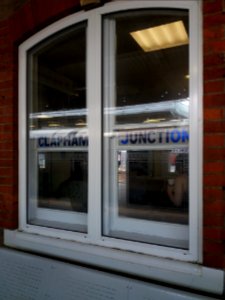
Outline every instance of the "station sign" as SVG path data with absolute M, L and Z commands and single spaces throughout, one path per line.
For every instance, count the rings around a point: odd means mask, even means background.
M 110 138 L 114 138 L 117 146 L 149 146 L 172 145 L 170 144 L 178 145 L 182 144 L 187 146 L 189 139 L 189 133 L 187 127 L 178 127 L 174 128 L 165 128 L 135 130 L 119 131 L 115 131 L 109 134 Z M 37 135 L 33 130 L 31 138 L 37 140 L 37 148 L 59 148 L 70 147 L 74 148 L 78 147 L 88 147 L 89 140 L 88 137 L 88 130 L 76 131 L 51 131 L 39 130 Z
M 189 133 L 187 128 L 172 128 L 168 129 L 157 129 L 130 131 L 119 133 L 118 140 L 119 145 L 121 146 L 130 145 L 128 146 L 143 145 L 157 145 L 180 144 L 187 144 L 189 140 Z
M 77 132 L 71 132 L 73 133 L 69 133 L 67 136 L 53 135 L 52 137 L 48 137 L 44 136 L 38 138 L 38 146 L 39 148 L 54 147 L 87 147 L 88 145 L 88 136 L 84 136 L 76 133 Z

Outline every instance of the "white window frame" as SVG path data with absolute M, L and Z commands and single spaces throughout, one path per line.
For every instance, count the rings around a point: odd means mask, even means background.
M 107 236 L 114 233 L 125 235 L 128 237 L 137 236 L 140 234 L 149 242 L 161 245 L 166 245 L 181 248 L 189 248 L 189 225 L 178 224 L 145 220 L 129 217 L 128 216 L 124 217 L 119 215 L 117 176 L 117 161 L 116 154 L 118 150 L 165 150 L 174 149 L 173 145 L 165 146 L 161 145 L 147 146 L 124 146 L 118 145 L 118 138 L 115 133 L 114 136 L 105 137 L 103 142 L 104 146 L 104 181 L 103 179 L 104 190 L 103 199 L 106 209 L 104 209 L 104 225 L 103 223 L 104 232 Z M 103 94 L 104 101 L 104 105 L 109 108 L 115 108 L 115 90 L 116 84 L 115 79 L 115 65 L 116 49 L 115 45 L 116 41 L 115 24 L 115 20 L 108 19 L 104 20 L 103 47 L 107 56 L 103 55 L 103 66 L 104 90 Z M 104 110 L 104 115 L 108 116 L 104 120 L 104 134 L 115 132 L 116 129 L 121 130 L 127 130 L 124 128 L 129 128 L 132 130 L 137 130 L 141 127 L 136 124 L 133 127 L 131 124 L 121 125 L 116 125 L 114 114 L 106 113 Z M 171 123 L 166 122 L 162 125 L 162 128 L 171 127 Z M 189 121 L 186 122 L 186 126 L 193 122 L 193 117 L 189 115 Z M 187 145 L 179 145 L 179 148 L 187 147 Z M 110 154 L 108 153 L 107 149 L 111 149 Z M 192 95 L 190 95 L 190 99 L 192 99 Z M 166 102 L 162 103 L 166 106 Z M 181 126 L 185 126 L 183 122 Z
M 201 49 L 202 45 L 201 34 L 201 1 L 190 0 L 184 1 L 177 0 L 169 1 L 141 0 L 137 1 L 113 1 L 93 10 L 78 13 L 69 16 L 53 24 L 31 37 L 19 47 L 19 229 L 15 231 L 5 231 L 5 244 L 13 246 L 71 259 L 85 263 L 95 265 L 150 278 L 159 279 L 164 281 L 184 284 L 184 278 L 179 275 L 183 272 L 188 276 L 194 276 L 199 277 L 200 272 L 195 263 L 202 263 L 202 102 L 202 58 Z M 189 249 L 185 250 L 116 239 L 102 236 L 101 171 L 102 150 L 101 145 L 101 92 L 102 80 L 101 63 L 102 59 L 101 46 L 102 26 L 101 17 L 108 13 L 145 8 L 171 8 L 189 9 L 190 15 L 189 23 L 190 29 L 190 52 L 189 56 L 190 74 L 190 96 L 192 103 L 190 107 L 190 134 L 191 138 L 189 143 L 190 163 L 190 192 L 189 233 Z M 88 189 L 88 233 L 84 234 L 27 224 L 26 181 L 27 158 L 26 153 L 26 93 L 27 51 L 33 46 L 47 37 L 71 25 L 88 19 L 87 36 L 87 97 L 88 109 L 93 113 L 89 115 L 88 123 L 89 149 L 89 170 L 96 170 L 93 172 L 89 172 L 88 179 L 91 184 Z M 174 270 L 174 259 L 176 263 L 176 271 L 178 275 L 173 278 L 168 278 L 168 271 Z M 196 280 L 196 285 L 202 285 Z
M 28 168 L 26 176 L 29 180 L 30 190 L 27 196 L 30 205 L 27 204 L 27 208 L 29 223 L 41 226 L 60 228 L 63 228 L 67 230 L 71 230 L 85 232 L 87 231 L 87 214 L 82 212 L 69 211 L 50 208 L 42 208 L 38 206 L 38 158 L 39 153 L 58 152 L 72 152 L 74 153 L 82 151 L 88 151 L 88 147 L 77 146 L 76 148 L 72 147 L 47 147 L 49 148 L 39 147 L 36 144 L 37 138 L 42 134 L 47 134 L 51 136 L 53 133 L 50 129 L 44 133 L 40 130 L 35 130 L 35 133 L 28 128 L 29 133 L 27 133 L 27 147 L 30 154 L 30 158 L 32 161 L 28 163 Z M 33 94 L 36 92 L 31 82 L 34 81 L 38 82 L 37 73 L 31 74 L 31 79 L 28 84 L 28 77 L 26 80 L 27 99 L 32 99 Z M 38 67 L 35 58 L 35 48 L 34 55 L 32 52 L 26 60 L 26 67 L 29 73 L 33 69 L 36 71 Z M 79 131 L 78 135 L 88 132 L 86 128 L 82 129 L 74 127 L 62 130 L 58 133 L 67 134 L 72 131 Z M 38 46 L 38 50 L 42 49 L 52 41 L 43 42 L 45 43 Z M 82 112 L 87 113 L 87 109 L 83 109 Z M 59 32 L 59 36 L 61 36 L 62 32 Z M 31 142 L 33 138 L 34 142 Z

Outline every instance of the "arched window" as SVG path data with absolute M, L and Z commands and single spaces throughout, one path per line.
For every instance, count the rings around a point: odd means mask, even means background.
M 153 255 L 187 261 L 201 261 L 201 134 L 201 69 L 199 1 L 116 1 L 86 12 L 80 12 L 65 18 L 34 35 L 20 46 L 19 57 L 20 183 L 20 227 L 17 238 L 22 233 L 28 236 L 25 247 L 51 253 L 53 246 L 55 255 L 63 256 L 59 249 L 68 249 L 67 256 L 85 262 L 96 264 L 95 258 L 104 255 L 110 260 L 120 259 L 127 253 L 125 270 L 129 271 L 128 263 L 133 261 L 138 265 L 141 256 L 145 265 L 151 264 L 149 258 Z M 99 264 L 114 269 L 112 261 Z M 142 273 L 141 268 L 136 271 Z

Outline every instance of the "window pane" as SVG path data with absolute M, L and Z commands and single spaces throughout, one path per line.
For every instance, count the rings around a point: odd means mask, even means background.
M 172 245 L 169 239 L 174 238 L 173 232 L 174 228 L 187 228 L 189 216 L 188 212 L 189 194 L 188 190 L 189 142 L 189 43 L 188 10 L 141 10 L 107 16 L 104 21 L 104 80 L 104 177 L 105 181 L 104 200 L 104 234 L 110 236 L 145 242 L 152 242 L 151 236 L 164 236 L 162 223 L 167 226 L 168 237 L 158 242 L 159 244 Z M 158 225 L 157 232 L 151 230 L 153 222 Z M 187 239 L 184 247 L 187 247 Z
M 28 154 L 29 158 L 28 165 L 28 191 L 29 223 L 38 224 L 68 229 L 73 228 L 79 231 L 86 231 L 87 195 L 87 168 L 88 162 L 87 155 L 88 147 L 87 124 L 86 91 L 86 24 L 81 24 L 63 31 L 39 44 L 29 51 L 28 56 L 28 121 L 28 132 Z M 45 214 L 48 208 L 49 215 Z M 69 227 L 67 223 L 74 224 Z
M 82 212 L 87 212 L 87 153 L 83 152 L 55 152 L 38 152 L 38 158 L 39 198 L 39 207 L 53 208 L 55 209 L 72 210 Z
M 129 217 L 142 219 L 184 224 L 188 224 L 188 218 L 187 214 L 188 206 L 188 154 L 182 149 L 178 149 L 154 151 L 150 150 L 137 151 L 127 150 L 118 151 L 118 164 L 117 175 L 119 216 Z M 175 189 L 175 181 L 178 181 L 178 185 Z M 179 172 L 179 180 L 177 175 Z

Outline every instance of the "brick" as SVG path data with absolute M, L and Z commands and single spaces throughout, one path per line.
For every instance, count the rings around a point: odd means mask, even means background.
M 204 226 L 220 226 L 220 227 L 224 225 L 225 221 L 225 218 L 223 213 L 222 212 L 216 213 L 213 211 L 210 213 L 209 214 L 206 210 L 204 213 L 204 220 L 203 222 Z
M 9 167 L 2 168 L 0 164 L 0 178 L 3 177 L 12 177 L 14 173 L 14 172 L 12 168 L 7 168 Z
M 16 153 L 13 151 L 9 149 L 6 151 L 5 152 L 5 148 L 4 150 L 0 150 L 0 155 L 1 159 L 14 159 L 16 157 Z
M 14 96 L 15 92 L 12 88 L 7 88 L 9 89 L 4 88 L 6 89 L 1 89 L 0 92 L 0 99 L 4 98 L 2 97 L 7 98 L 12 98 Z
M 217 79 L 225 78 L 225 69 L 223 65 L 221 65 L 214 67 L 210 67 L 204 68 L 204 80 L 208 80 Z
M 210 201 L 205 201 L 204 204 L 204 210 L 205 214 L 209 212 L 218 213 L 224 214 L 225 212 L 225 200 L 217 199 L 213 199 Z M 225 224 L 220 224 L 221 226 Z
M 12 71 L 0 71 L 0 82 L 11 81 L 13 80 L 13 77 L 14 75 Z
M 222 2 L 221 0 L 217 0 L 215 1 L 203 1 L 203 9 L 204 15 L 208 14 L 212 14 L 217 12 L 221 12 L 223 7 Z
M 7 185 L 0 185 L 0 195 L 2 193 L 3 194 L 7 193 L 8 194 L 13 194 L 14 190 L 14 187 L 11 185 L 13 184 L 9 185 L 5 186 Z M 5 202 L 3 200 L 5 199 L 2 199 L 3 203 Z
M 7 203 L 5 196 L 4 198 L 4 194 L 3 193 L 2 201 L 0 207 L 0 211 L 2 215 L 3 213 L 3 217 L 5 213 L 6 218 L 11 215 L 14 214 L 13 209 L 16 210 L 13 208 L 17 208 L 16 207 L 13 203 L 12 201 L 8 201 Z
M 13 64 L 15 63 L 15 59 L 14 58 L 12 49 L 9 49 L 12 51 L 8 52 L 4 52 L 2 53 L 0 48 L 0 61 L 4 61 L 4 62 L 9 64 Z
M 13 180 L 9 177 L 0 176 L 0 183 L 1 187 L 3 185 L 10 185 L 12 181 Z
M 224 109 L 222 108 L 212 108 L 210 109 L 205 109 L 204 112 L 204 119 L 207 120 L 220 120 L 224 118 Z
M 35 0 L 27 2 L 18 10 L 11 16 L 8 22 L 10 30 L 10 34 L 12 41 L 20 42 L 24 40 L 39 30 L 43 27 L 62 17 L 70 12 L 68 11 L 73 11 L 78 10 L 79 4 L 79 0 L 63 0 L 65 1 L 57 0 L 47 0 L 49 1 L 41 0 Z
M 8 141 L 2 140 L 0 142 L 0 149 L 1 151 L 7 149 L 13 149 L 15 146 L 15 142 L 11 140 L 12 141 Z
M 208 175 L 204 175 L 203 180 L 203 184 L 209 186 L 225 186 L 225 175 L 223 174 L 206 174 Z
M 13 115 L 14 113 L 14 109 L 12 105 L 5 105 L 1 106 L 1 102 L 3 101 L 0 101 L 0 115 Z
M 18 225 L 18 217 L 13 217 L 8 220 L 5 220 L 3 216 L 2 222 L 0 219 L 0 221 L 1 227 L 4 228 L 14 230 L 12 229 L 17 229 Z
M 212 40 L 214 39 L 206 39 L 203 46 L 204 54 L 221 53 L 222 55 L 225 49 L 225 40 L 218 39 Z
M 204 92 L 205 94 L 210 93 L 219 93 L 224 92 L 224 79 L 221 80 L 207 81 L 204 83 Z
M 208 107 L 213 107 L 224 106 L 225 104 L 225 96 L 222 92 L 222 94 L 212 94 L 204 95 L 203 102 L 203 103 L 206 109 Z
M 11 124 L 15 122 L 15 117 L 11 115 L 7 115 L 9 116 L 5 116 L 1 117 L 1 124 Z
M 216 162 L 205 162 L 204 165 L 204 171 L 205 175 L 207 173 L 218 173 L 216 172 L 220 173 L 225 172 L 225 162 L 218 161 Z
M 26 3 L 10 17 L 9 21 L 10 35 L 13 41 L 21 41 L 28 37 L 28 33 L 33 31 L 35 27 L 35 19 L 34 19 L 32 6 L 30 1 Z M 43 8 L 43 14 L 44 12 L 45 8 L 44 10 Z
M 0 140 L 11 141 L 14 139 L 14 133 L 13 132 L 5 133 L 1 133 L 0 131 Z M 1 156 L 0 158 L 1 160 Z
M 57 19 L 61 18 L 68 13 L 79 9 L 79 0 L 63 0 L 65 1 L 57 0 L 47 0 L 49 1 L 41 0 L 33 0 L 31 4 L 32 4 L 32 9 L 34 18 L 36 23 L 40 26 L 45 24 L 46 25 L 53 21 L 57 20 Z
M 224 26 L 220 25 L 222 26 L 215 26 L 215 23 L 213 27 L 204 28 L 203 30 L 203 34 L 204 40 L 221 39 L 223 39 L 225 35 L 225 31 Z
M 206 201 L 210 201 L 218 199 L 219 200 L 220 200 L 224 199 L 225 193 L 222 188 L 223 187 L 219 187 L 213 188 L 204 186 L 203 189 L 203 194 L 204 202 Z
M 0 82 L 0 91 L 7 89 L 12 89 L 13 87 L 14 81 L 12 80 L 8 81 L 4 81 Z
M 23 24 L 23 32 L 25 32 L 29 30 L 31 30 L 36 26 L 35 21 L 33 14 L 33 12 L 31 2 L 28 1 L 22 6 L 19 13 L 20 13 L 20 16 L 22 16 Z M 18 18 L 21 19 L 21 18 L 22 17 Z
M 206 134 L 205 132 L 204 139 L 204 145 L 207 147 L 211 147 L 224 146 L 225 144 L 225 138 L 224 134 Z
M 219 254 L 204 253 L 203 258 L 203 264 L 206 266 L 213 268 L 221 268 L 223 266 L 224 260 L 224 256 L 223 254 L 217 255 Z
M 7 110 L 11 105 L 13 109 L 13 104 L 16 104 L 17 99 L 17 95 L 13 94 L 15 95 L 9 96 L 11 95 L 6 96 L 8 95 L 3 96 L 5 95 L 0 96 L 0 110 L 5 109 L 3 110 Z M 15 111 L 15 108 L 14 109 Z
M 1 124 L 0 122 L 0 133 L 9 132 L 13 132 L 14 130 L 14 126 L 11 124 Z
M 207 28 L 212 27 L 216 24 L 218 25 L 216 26 L 221 25 L 223 25 L 225 22 L 225 15 L 220 12 L 217 12 L 219 13 L 204 15 L 203 18 L 203 24 L 204 28 Z
M 221 254 L 225 253 L 225 244 L 224 244 L 221 242 L 217 242 L 206 240 L 204 240 L 204 252 Z
M 3 188 L 3 187 L 0 186 L 0 196 L 2 201 L 0 203 L 0 223 L 3 228 L 15 229 L 18 225 L 18 200 L 17 191 L 15 190 L 15 186 L 14 188 L 11 192 L 7 191 L 7 194 L 1 192 Z
M 8 55 L 8 56 L 13 54 L 13 50 L 12 45 L 8 44 L 10 43 L 5 43 L 2 45 L 0 45 L 0 54 L 1 58 L 3 55 L 3 57 Z
M 223 148 L 206 148 L 205 146 L 204 151 L 204 159 L 205 163 L 207 161 L 223 161 L 225 158 L 225 149 Z
M 16 162 L 12 159 L 6 159 L 8 160 L 4 159 L 1 159 L 1 156 L 0 158 L 0 166 L 3 167 L 14 167 L 15 163 Z
M 16 207 L 18 203 L 18 190 L 16 189 L 15 188 L 12 194 L 10 193 L 6 193 L 8 194 L 1 193 L 0 196 L 3 200 L 4 198 L 4 202 L 6 206 L 7 204 L 14 208 L 16 208 Z
M 223 228 L 217 227 L 213 227 L 209 226 L 211 227 L 204 227 L 203 231 L 204 233 L 204 239 L 207 239 L 216 241 L 220 241 L 224 239 L 225 237 L 225 230 Z
M 225 133 L 225 121 L 208 121 L 208 120 L 204 122 L 204 132 L 209 133 Z
M 218 148 L 208 147 L 206 148 L 205 146 L 204 151 L 204 160 L 205 164 L 207 162 L 224 161 L 225 155 L 225 149 L 223 148 Z
M 204 51 L 204 58 L 203 56 L 204 61 L 204 65 L 205 69 L 207 67 L 211 67 L 220 66 L 224 64 L 224 54 L 222 53 L 207 53 L 207 55 Z
M 3 21 L 0 21 L 0 36 L 3 35 L 7 35 L 9 31 L 8 28 L 8 24 L 7 20 Z
M 18 202 L 17 189 L 17 167 L 18 162 L 17 157 L 18 155 L 16 141 L 18 139 L 16 126 L 17 118 L 17 49 L 14 44 L 20 42 L 47 24 L 51 23 L 69 12 L 79 9 L 79 0 L 47 0 L 33 0 L 27 2 L 11 16 L 7 22 L 0 22 L 0 117 L 0 195 L 1 199 L 0 208 L 0 226 L 12 229 L 18 227 L 18 220 L 17 215 L 18 211 L 17 200 Z M 5 151 L 5 147 L 10 150 L 10 149 L 15 151 Z

